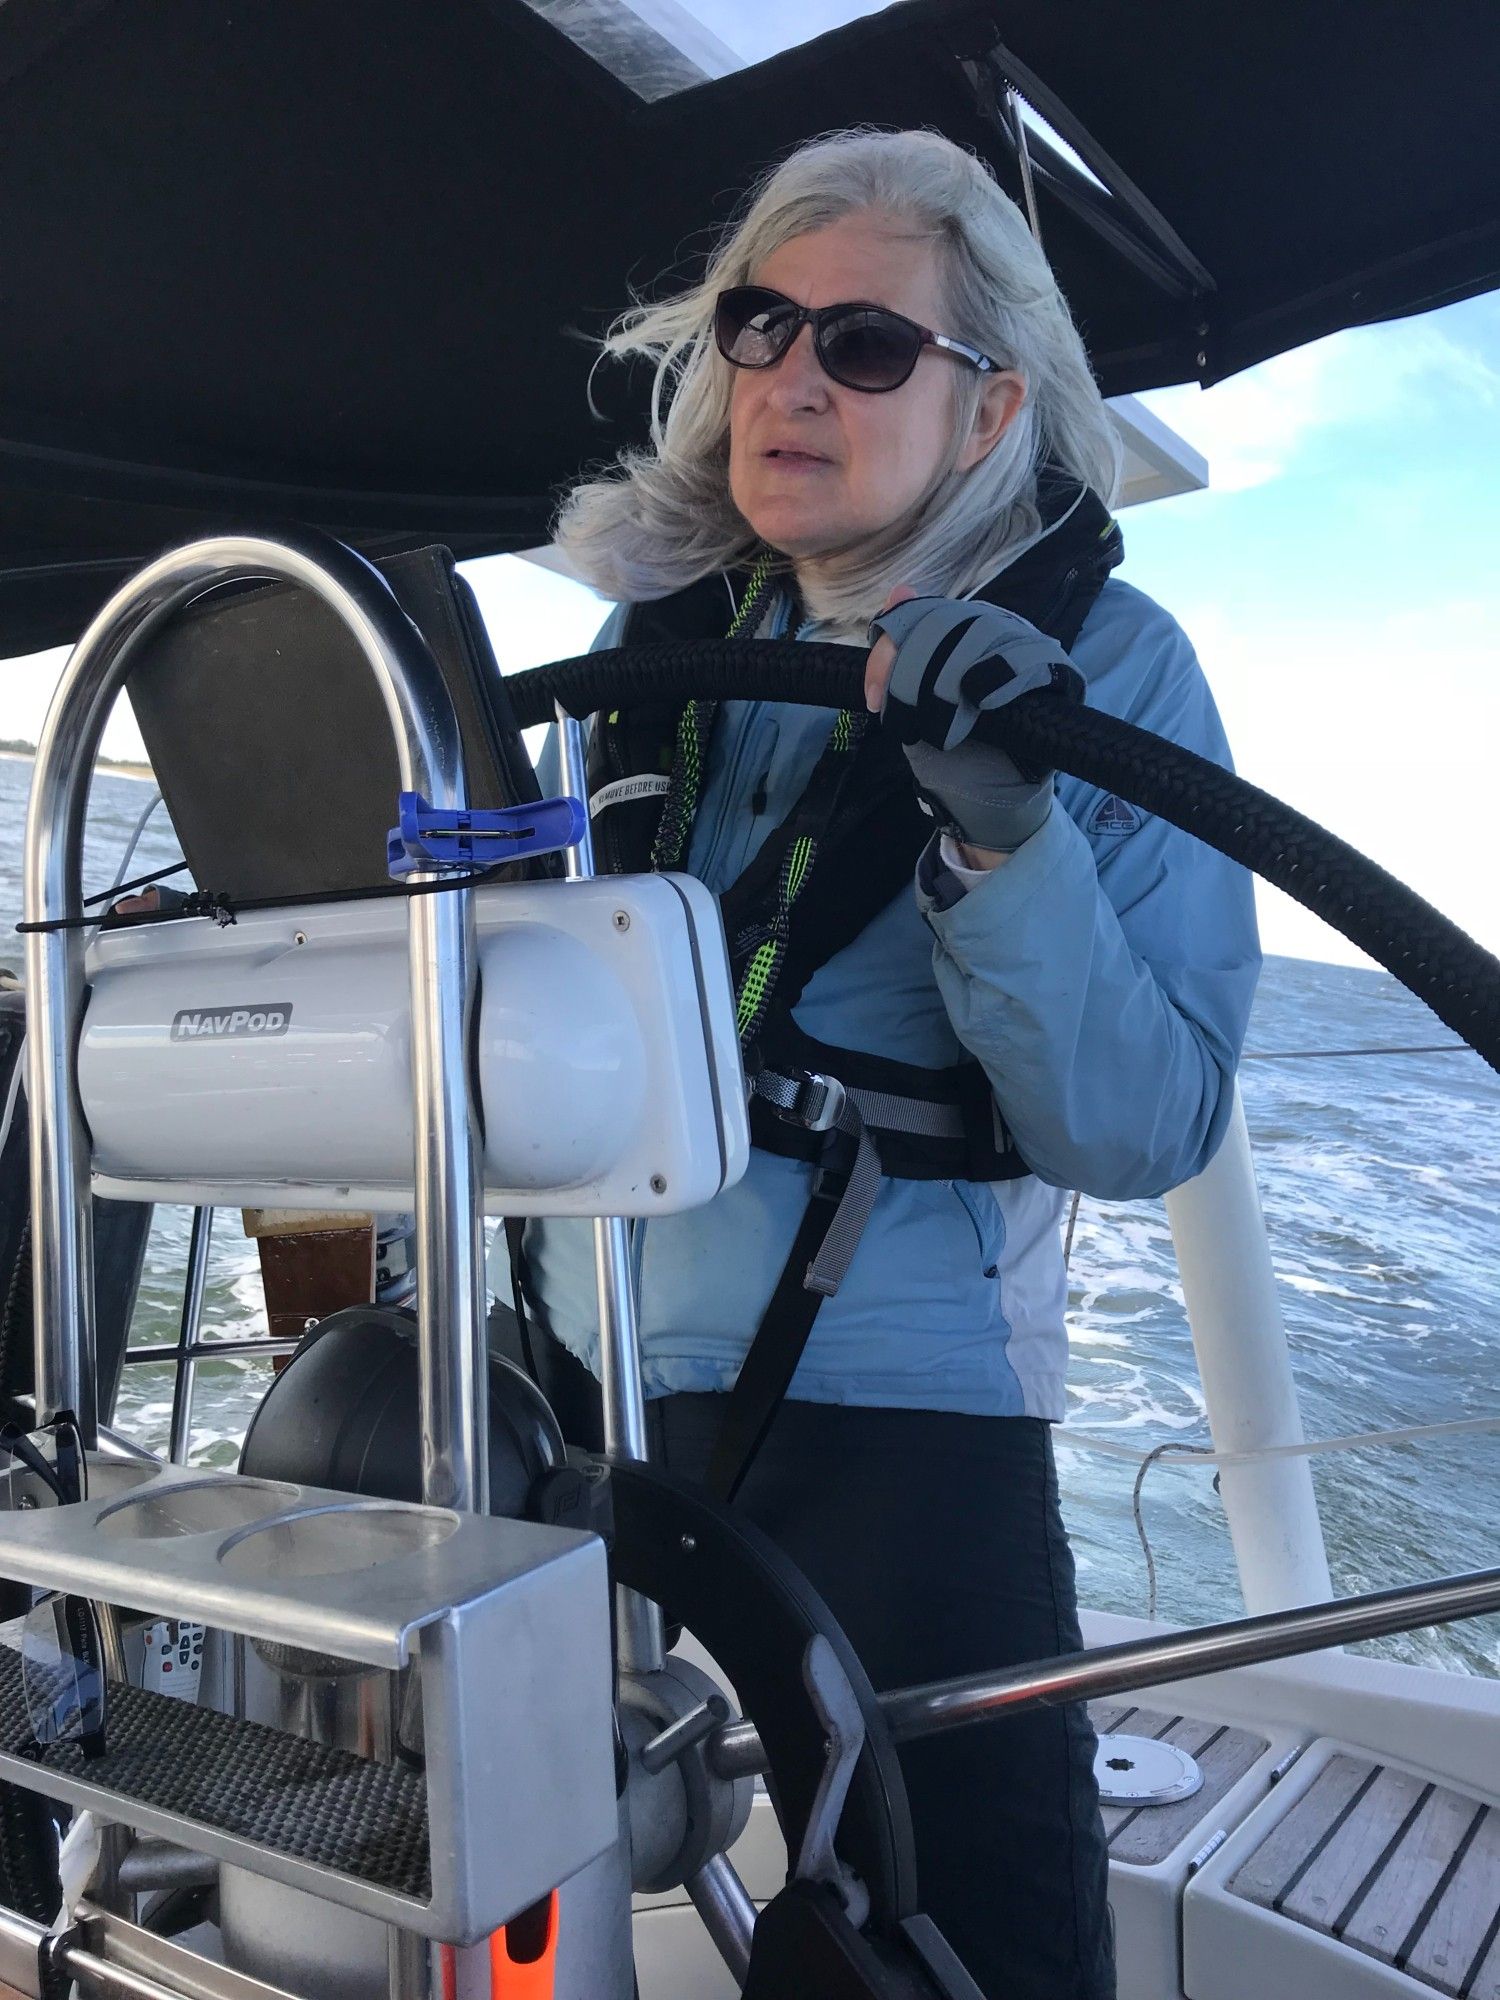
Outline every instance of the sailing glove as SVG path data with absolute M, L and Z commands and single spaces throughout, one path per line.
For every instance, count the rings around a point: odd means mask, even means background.
M 1019 766 L 1008 753 L 970 736 L 979 715 L 998 709 L 1021 694 L 1051 687 L 1081 702 L 1085 683 L 1063 647 L 1016 614 L 989 604 L 929 596 L 908 599 L 878 615 L 871 623 L 869 644 L 886 635 L 897 648 L 882 718 L 901 742 L 924 805 L 944 829 L 972 847 L 1012 853 L 1041 827 L 1051 809 L 1054 772 Z

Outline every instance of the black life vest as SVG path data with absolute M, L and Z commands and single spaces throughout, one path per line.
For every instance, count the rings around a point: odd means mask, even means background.
M 817 1042 L 799 1029 L 792 1012 L 811 977 L 905 891 L 932 830 L 899 745 L 874 726 L 865 732 L 832 816 L 818 825 L 818 861 L 793 909 L 771 1003 L 744 1054 L 751 1088 L 751 1132 L 757 1147 L 817 1165 L 809 1209 L 735 1387 L 708 1483 L 732 1498 L 789 1386 L 821 1300 L 836 1290 L 882 1177 L 992 1181 L 1019 1177 L 1029 1171 L 1000 1118 L 986 1074 L 973 1059 L 935 1070 Z M 1124 549 L 1118 527 L 1097 496 L 1060 477 L 1043 477 L 1038 498 L 1047 532 L 974 597 L 1017 613 L 1070 647 Z M 610 793 L 592 828 L 599 872 L 648 870 L 676 752 L 682 704 L 645 702 L 595 718 L 587 767 L 590 798 Z M 721 637 L 744 598 L 749 572 L 715 574 L 662 600 L 630 606 L 620 643 L 626 645 Z M 790 845 L 805 829 L 806 795 L 792 807 L 721 901 L 736 980 L 758 935 Z

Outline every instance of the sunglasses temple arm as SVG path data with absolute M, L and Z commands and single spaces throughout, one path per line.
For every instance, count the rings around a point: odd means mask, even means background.
M 17 1431 L 10 1435 L 5 1435 L 12 1427 L 8 1426 L 0 1433 L 0 1449 L 19 1460 L 44 1481 L 61 1504 L 67 1504 L 63 1483 L 57 1472 L 32 1442 L 28 1435 Z

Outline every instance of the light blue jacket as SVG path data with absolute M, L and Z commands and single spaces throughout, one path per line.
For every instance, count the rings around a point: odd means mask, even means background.
M 1222 1137 L 1260 960 L 1249 875 L 1191 836 L 1065 775 L 1048 821 L 1012 858 L 943 910 L 919 890 L 903 891 L 859 937 L 812 976 L 794 1016 L 812 1038 L 917 1065 L 947 1067 L 967 1048 L 983 1065 L 1031 1175 L 1004 1183 L 886 1180 L 841 1290 L 821 1308 L 791 1393 L 803 1400 L 1057 1418 L 1064 1412 L 1066 1286 L 1058 1222 L 1069 1189 L 1120 1199 L 1162 1193 L 1204 1168 Z M 745 1179 L 704 1208 L 634 1228 L 647 1393 L 730 1388 L 807 1207 L 810 1167 L 754 1149 Z M 804 788 L 833 723 L 833 711 L 738 701 L 722 706 L 689 853 L 690 870 L 718 891 L 732 883 Z M 1228 748 L 1207 684 L 1187 639 L 1167 613 L 1127 583 L 1108 580 L 1071 650 L 1094 708 L 1118 715 L 1228 765 Z M 587 1223 L 547 1221 L 526 1232 L 530 1287 L 558 1338 L 593 1366 L 597 1346 L 592 1233 Z

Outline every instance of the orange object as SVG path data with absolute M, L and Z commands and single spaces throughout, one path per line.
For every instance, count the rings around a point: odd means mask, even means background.
M 445 1944 L 439 1947 L 441 1982 L 441 1991 L 440 2000 L 457 2000 L 457 1961 L 453 1947 Z
M 490 1936 L 491 2000 L 554 2000 L 558 1934 L 558 1896 L 556 1890 Z

